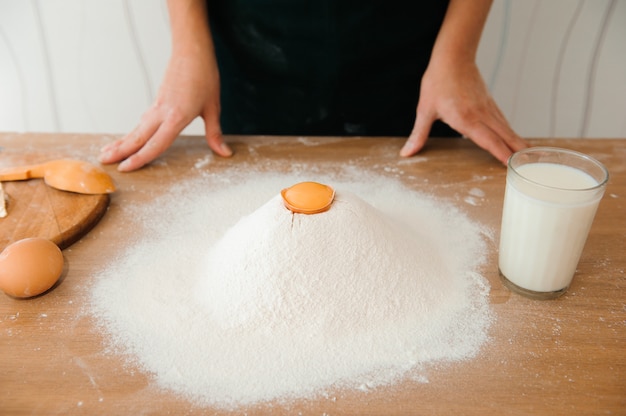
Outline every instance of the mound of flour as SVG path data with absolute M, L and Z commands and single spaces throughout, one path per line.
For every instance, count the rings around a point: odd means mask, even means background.
M 485 245 L 481 228 L 453 207 L 381 177 L 368 177 L 361 181 L 343 181 L 336 178 L 313 178 L 336 188 L 336 198 L 329 212 L 313 215 L 294 215 L 283 206 L 279 191 L 304 179 L 296 175 L 254 175 L 221 188 L 200 178 L 186 182 L 177 193 L 127 212 L 142 220 L 145 231 L 100 272 L 92 293 L 92 311 L 111 336 L 113 345 L 125 351 L 164 388 L 172 390 L 203 406 L 230 407 L 265 401 L 313 397 L 342 389 L 373 388 L 415 376 L 424 364 L 472 358 L 486 340 L 490 317 L 487 283 L 476 270 L 484 262 Z

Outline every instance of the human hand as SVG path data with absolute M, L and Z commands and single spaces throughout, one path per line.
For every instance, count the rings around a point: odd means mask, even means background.
M 214 57 L 199 53 L 175 53 L 171 57 L 155 102 L 143 115 L 138 125 L 128 134 L 103 148 L 99 157 L 100 162 L 106 164 L 122 161 L 118 167 L 118 171 L 130 171 L 138 169 L 155 159 L 169 147 L 181 132 L 197 115 L 204 119 L 206 140 L 210 148 L 220 156 L 229 157 L 233 152 L 223 140 L 219 119 L 220 112 L 219 89 L 219 76 Z
M 488 151 L 500 161 L 505 164 L 512 153 L 529 146 L 511 128 L 490 94 L 475 64 L 470 63 L 465 65 L 449 65 L 429 66 L 422 79 L 421 88 L 414 127 L 408 139 L 400 152 L 401 156 L 406 157 L 414 155 L 422 149 L 426 142 L 433 122 L 439 118 L 464 136 L 469 138 L 481 147 Z

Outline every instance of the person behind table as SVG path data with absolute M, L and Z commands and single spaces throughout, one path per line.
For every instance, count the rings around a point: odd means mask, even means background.
M 154 104 L 145 112 L 137 126 L 127 135 L 103 148 L 100 157 L 102 163 L 123 162 L 117 167 L 121 171 L 135 170 L 152 161 L 167 149 L 184 128 L 198 115 L 204 119 L 206 140 L 210 148 L 220 156 L 229 157 L 232 153 L 222 134 L 409 136 L 399 155 L 407 157 L 417 153 L 424 145 L 429 135 L 448 136 L 464 134 L 504 163 L 513 152 L 528 146 L 511 128 L 489 93 L 475 63 L 476 51 L 492 0 L 408 1 L 384 0 L 207 0 L 168 0 L 172 38 L 172 53 Z

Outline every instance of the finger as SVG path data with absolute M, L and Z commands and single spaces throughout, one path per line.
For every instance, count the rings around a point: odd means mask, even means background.
M 503 139 L 506 144 L 513 152 L 529 147 L 529 144 L 518 135 L 515 132 L 511 127 L 502 113 L 495 103 L 492 103 L 491 108 L 490 117 L 485 119 L 485 124 Z
M 410 135 L 400 152 L 400 156 L 407 157 L 414 155 L 422 149 L 426 142 L 432 126 L 437 117 L 435 113 L 430 111 L 421 111 L 418 109 L 414 126 Z
M 105 164 L 116 163 L 126 158 L 140 149 L 150 138 L 157 130 L 159 126 L 159 122 L 155 119 L 150 119 L 146 118 L 128 134 L 120 139 L 102 148 L 99 157 L 99 161 Z
M 125 172 L 132 171 L 140 168 L 151 162 L 163 153 L 179 135 L 183 128 L 180 123 L 167 119 L 160 125 L 156 131 L 143 146 L 133 153 L 118 166 L 118 171 Z
M 474 141 L 476 144 L 490 153 L 505 165 L 513 152 L 506 142 L 500 135 L 489 126 L 483 122 L 478 122 L 470 125 L 465 125 L 460 128 L 455 127 L 460 133 Z
M 209 113 L 205 114 L 204 118 L 205 122 L 205 137 L 210 149 L 222 157 L 230 157 L 233 153 L 232 149 L 223 141 L 223 137 L 219 120 L 219 111 L 212 111 Z

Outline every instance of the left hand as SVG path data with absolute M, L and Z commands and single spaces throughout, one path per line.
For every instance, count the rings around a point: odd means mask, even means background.
M 439 119 L 489 152 L 505 165 L 513 152 L 528 147 L 528 144 L 513 131 L 495 102 L 489 93 L 477 67 L 473 62 L 463 65 L 429 66 L 422 79 L 416 119 L 413 129 L 399 155 L 406 157 L 414 155 L 423 148 L 427 140 L 433 122 Z

